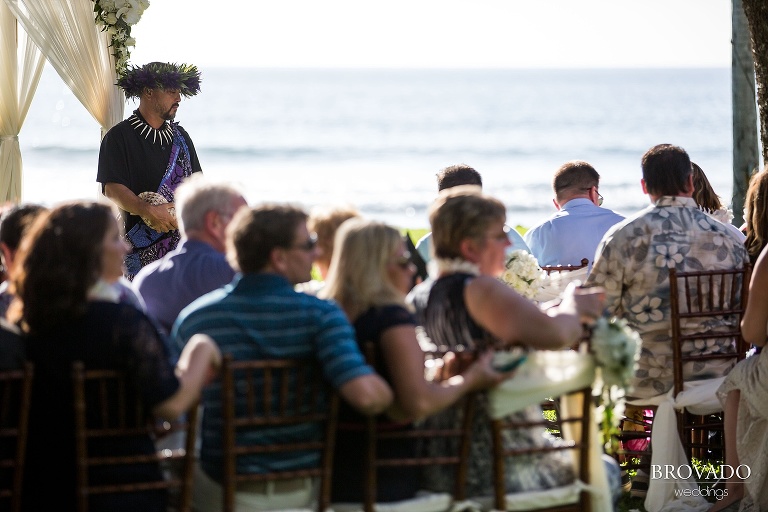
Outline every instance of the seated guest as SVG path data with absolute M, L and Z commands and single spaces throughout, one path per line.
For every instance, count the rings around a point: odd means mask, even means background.
M 694 191 L 692 169 L 688 154 L 677 146 L 662 144 L 649 149 L 642 158 L 642 189 L 650 198 L 652 205 L 608 230 L 602 242 L 587 283 L 605 287 L 607 313 L 624 317 L 642 338 L 642 351 L 634 381 L 633 397 L 648 398 L 670 391 L 673 384 L 671 335 L 668 268 L 675 268 L 679 271 L 731 269 L 743 267 L 748 258 L 741 241 L 724 225 L 713 219 L 698 208 L 692 196 Z M 711 366 L 686 368 L 685 380 L 692 380 L 724 376 L 730 369 L 730 365 L 723 367 L 721 361 L 714 360 Z M 735 350 L 733 346 L 710 346 L 700 348 L 686 347 L 690 352 L 694 350 L 714 352 Z
M 177 189 L 175 195 L 175 205 L 182 241 L 177 248 L 158 260 L 143 267 L 132 281 L 133 288 L 142 298 L 149 316 L 156 319 L 164 333 L 169 334 L 175 320 L 182 309 L 201 296 L 230 282 L 235 273 L 225 258 L 225 231 L 236 211 L 247 203 L 235 186 L 229 184 L 213 182 L 198 172 L 184 181 Z
M 733 214 L 730 209 L 723 205 L 720 198 L 715 192 L 703 170 L 696 163 L 692 162 L 692 167 L 694 191 L 693 198 L 699 208 L 716 220 L 722 223 L 743 242 L 746 237 L 738 228 L 730 223 L 733 219 Z
M 348 219 L 360 217 L 360 213 L 352 206 L 336 206 L 332 207 L 321 207 L 315 208 L 310 212 L 307 224 L 308 229 L 311 233 L 315 233 L 317 237 L 317 244 L 320 251 L 318 256 L 315 261 L 315 265 L 322 279 L 326 279 L 334 251 L 334 242 L 336 233 L 341 224 Z
M 41 212 L 46 211 L 45 207 L 35 204 L 14 205 L 4 210 L 0 218 L 0 255 L 6 276 L 6 280 L 0 285 L 0 317 L 5 318 L 9 305 L 14 297 L 10 292 L 9 287 L 15 268 L 15 256 L 24 234 L 27 228 Z
M 326 285 L 319 295 L 335 300 L 344 310 L 354 327 L 358 342 L 369 341 L 375 343 L 376 359 L 381 362 L 382 375 L 393 388 L 395 395 L 392 414 L 397 418 L 396 422 L 383 420 L 387 431 L 413 428 L 409 421 L 425 417 L 449 406 L 469 392 L 487 388 L 501 381 L 505 375 L 494 371 L 490 364 L 490 352 L 486 354 L 460 377 L 439 384 L 425 381 L 423 352 L 416 338 L 415 319 L 405 304 L 405 297 L 410 288 L 415 269 L 399 231 L 382 223 L 356 219 L 345 222 L 338 231 L 334 255 Z M 339 419 L 340 427 L 335 446 L 332 498 L 333 502 L 362 502 L 365 475 L 363 459 L 358 455 L 366 450 L 364 428 L 345 429 L 344 425 L 363 426 L 366 420 L 349 406 L 342 408 Z M 419 489 L 419 474 L 416 467 L 383 468 L 377 471 L 377 502 L 387 502 L 413 498 Z M 391 442 L 380 441 L 377 448 L 384 456 L 413 457 L 416 449 L 412 444 L 396 440 Z
M 519 346 L 534 349 L 560 349 L 572 346 L 583 337 L 582 321 L 595 320 L 602 310 L 602 301 L 598 291 L 570 288 L 559 307 L 544 312 L 498 279 L 505 269 L 505 250 L 511 244 L 504 229 L 506 207 L 499 201 L 484 194 L 476 187 L 463 186 L 444 191 L 430 208 L 433 246 L 439 273 L 435 281 L 427 281 L 416 287 L 409 296 L 416 308 L 419 322 L 431 340 L 437 340 L 451 348 L 481 351 Z M 514 466 L 508 473 L 507 487 L 510 492 L 537 490 L 569 484 L 574 478 L 572 462 L 564 452 L 532 455 L 525 460 L 515 459 Z M 491 433 L 487 398 L 478 401 L 473 422 L 467 483 L 468 496 L 492 496 Z M 537 430 L 520 430 L 507 440 L 519 446 L 540 447 L 553 443 L 555 439 Z M 451 472 L 436 467 L 434 472 L 425 475 L 428 489 L 448 493 L 454 484 Z M 542 410 L 537 406 L 513 414 L 516 418 L 542 420 Z M 458 422 L 457 417 L 430 417 L 426 422 Z M 439 439 L 428 446 L 435 453 L 442 451 Z
M 71 374 L 73 361 L 82 361 L 87 369 L 122 370 L 130 380 L 130 389 L 139 394 L 149 413 L 172 421 L 196 402 L 210 366 L 218 364 L 219 355 L 212 341 L 197 338 L 182 356 L 177 376 L 169 365 L 165 347 L 149 319 L 133 306 L 117 302 L 117 293 L 111 286 L 122 274 L 122 265 L 127 248 L 121 238 L 117 221 L 110 206 L 93 202 L 66 203 L 40 215 L 31 227 L 19 251 L 13 282 L 16 294 L 8 316 L 21 325 L 26 337 L 27 358 L 35 365 L 31 403 L 22 504 L 26 511 L 49 510 L 52 496 L 56 499 L 56 510 L 75 511 L 75 485 L 74 400 Z M 120 510 L 165 511 L 165 495 L 158 490 L 131 494 L 93 496 L 90 501 L 90 510 Z M 145 455 L 155 453 L 152 439 L 148 435 L 129 438 L 115 446 L 94 446 L 95 455 L 126 454 Z M 158 464 L 147 464 L 143 472 L 126 474 L 118 467 L 101 471 L 98 476 L 120 483 L 160 477 Z
M 173 338 L 182 347 L 198 332 L 215 339 L 222 352 L 231 354 L 235 360 L 286 358 L 298 359 L 313 358 L 317 360 L 318 370 L 349 404 L 363 414 L 379 414 L 392 403 L 392 392 L 388 385 L 366 364 L 354 338 L 354 333 L 343 312 L 335 304 L 294 290 L 295 285 L 309 280 L 313 262 L 317 254 L 316 239 L 310 236 L 306 223 L 307 215 L 300 209 L 286 205 L 265 204 L 255 208 L 243 208 L 235 216 L 227 231 L 227 258 L 240 275 L 229 285 L 209 293 L 182 311 L 174 327 Z M 221 385 L 215 383 L 203 393 L 202 445 L 193 496 L 194 509 L 200 512 L 219 511 L 222 503 Z M 257 482 L 240 484 L 237 489 L 236 500 L 240 511 L 281 509 L 306 507 L 313 499 L 313 481 L 304 477 L 286 481 L 274 490 Z M 317 439 L 322 435 L 316 424 L 288 427 L 267 427 L 246 433 L 255 445 Z M 238 472 L 265 473 L 272 468 L 301 470 L 308 462 L 303 455 L 254 454 L 239 459 Z
M 681 147 L 665 144 L 651 147 L 642 157 L 642 189 L 649 197 L 652 204 L 609 230 L 601 242 L 587 284 L 602 286 L 606 292 L 607 314 L 621 316 L 640 335 L 642 347 L 634 378 L 630 382 L 632 389 L 630 398 L 646 399 L 667 393 L 673 386 L 670 289 L 669 268 L 675 268 L 678 272 L 742 268 L 748 262 L 747 253 L 738 236 L 724 225 L 699 209 L 694 199 L 693 169 L 688 155 Z M 682 368 L 685 381 L 714 378 L 726 375 L 733 365 L 721 359 L 712 359 L 706 363 L 687 364 Z M 684 355 L 731 353 L 735 350 L 734 343 L 719 338 L 685 343 L 682 348 Z M 633 481 L 633 495 L 644 495 L 648 475 L 640 470 Z M 701 332 L 734 327 L 710 322 L 701 326 Z M 627 417 L 641 418 L 643 410 L 628 405 L 625 413 Z
M 745 244 L 749 257 L 750 262 L 754 264 L 764 248 L 768 243 L 768 169 L 757 173 L 751 177 L 745 200 L 745 214 L 746 236 Z
M 463 164 L 457 164 L 445 168 L 437 173 L 438 193 L 450 188 L 463 185 L 474 185 L 482 187 L 482 179 L 480 173 L 470 166 Z M 416 248 L 423 260 L 428 263 L 432 259 L 431 250 L 431 233 L 428 233 L 417 241 Z M 505 227 L 507 233 L 511 244 L 510 250 L 523 250 L 530 252 L 528 246 L 524 240 L 514 228 L 509 227 Z
M 360 213 L 353 206 L 330 206 L 313 208 L 308 217 L 307 226 L 310 233 L 316 235 L 319 252 L 314 264 L 320 276 L 320 280 L 313 279 L 304 283 L 299 283 L 295 290 L 310 294 L 317 294 L 324 286 L 334 249 L 334 238 L 339 226 L 348 219 L 360 217 Z
M 738 363 L 728 375 L 717 393 L 725 409 L 724 421 L 725 425 L 726 458 L 725 463 L 729 468 L 746 467 L 751 469 L 750 479 L 742 480 L 733 474 L 726 482 L 724 498 L 710 508 L 710 512 L 722 511 L 742 499 L 741 510 L 768 510 L 768 477 L 765 470 L 768 466 L 768 453 L 765 449 L 768 438 L 768 351 L 763 351 Z M 758 259 L 751 279 L 748 304 L 741 325 L 742 334 L 747 342 L 762 348 L 766 342 L 766 326 L 768 322 L 768 251 L 764 250 Z
M 579 265 L 583 258 L 593 261 L 597 247 L 602 237 L 611 226 L 623 220 L 623 216 L 601 206 L 604 197 L 598 191 L 600 174 L 587 162 L 577 160 L 564 163 L 555 173 L 552 184 L 555 195 L 553 202 L 557 212 L 548 220 L 533 227 L 525 233 L 524 239 L 541 266 L 570 265 Z

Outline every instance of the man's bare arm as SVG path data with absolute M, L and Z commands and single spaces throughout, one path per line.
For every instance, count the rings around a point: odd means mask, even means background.
M 376 374 L 370 374 L 357 377 L 345 383 L 339 388 L 339 392 L 343 399 L 345 400 L 362 414 L 367 415 L 373 415 L 381 413 L 390 406 L 394 398 L 393 391 L 383 378 Z
M 158 205 L 152 205 L 140 198 L 124 185 L 115 183 L 105 183 L 104 194 L 120 208 L 132 214 L 137 215 L 150 220 L 150 227 L 159 232 L 166 232 L 172 230 L 178 229 L 176 219 L 170 213 L 168 209 L 174 206 L 173 203 Z

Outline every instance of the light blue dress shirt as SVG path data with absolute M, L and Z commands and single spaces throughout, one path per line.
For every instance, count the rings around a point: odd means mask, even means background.
M 609 209 L 599 207 L 587 198 L 577 198 L 569 201 L 548 220 L 530 229 L 524 237 L 532 254 L 536 257 L 540 266 L 567 265 L 578 265 L 583 258 L 588 258 L 591 264 L 595 257 L 596 250 L 603 236 L 611 227 L 625 218 Z

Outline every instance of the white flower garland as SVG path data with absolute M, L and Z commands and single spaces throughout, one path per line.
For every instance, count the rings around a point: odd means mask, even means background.
M 115 69 L 118 77 L 126 70 L 130 54 L 129 47 L 135 46 L 136 42 L 131 35 L 131 27 L 139 21 L 144 12 L 149 6 L 149 0 L 94 0 L 95 23 L 108 33 L 110 44 L 115 61 Z
M 429 274 L 434 278 L 453 273 L 464 273 L 478 276 L 480 273 L 479 267 L 475 264 L 463 259 L 458 258 L 454 259 L 445 259 L 435 258 L 428 264 L 429 270 Z
M 711 212 L 706 212 L 709 216 L 722 223 L 726 224 L 730 224 L 734 217 L 733 213 L 731 209 L 724 206 L 718 210 Z

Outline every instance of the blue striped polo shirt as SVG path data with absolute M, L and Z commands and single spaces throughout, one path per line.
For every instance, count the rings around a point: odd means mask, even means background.
M 354 331 L 342 310 L 336 304 L 294 290 L 289 281 L 280 275 L 268 273 L 256 273 L 237 276 L 232 283 L 203 296 L 182 310 L 174 326 L 172 337 L 181 349 L 195 333 L 205 333 L 216 341 L 223 354 L 230 353 L 235 360 L 287 358 L 294 359 L 317 358 L 318 370 L 335 389 L 354 378 L 373 373 L 373 369 L 366 364 L 354 337 Z M 214 479 L 220 480 L 222 475 L 221 402 L 221 387 L 218 379 L 203 390 L 202 400 L 204 410 L 201 434 L 202 444 L 200 459 L 202 468 Z M 319 456 L 316 452 L 290 456 L 253 455 L 238 458 L 237 473 L 263 473 L 279 470 L 301 469 L 314 463 Z M 266 428 L 242 433 L 247 442 L 260 445 L 318 438 L 323 434 L 315 423 L 278 429 Z M 244 383 L 236 384 L 238 391 Z

